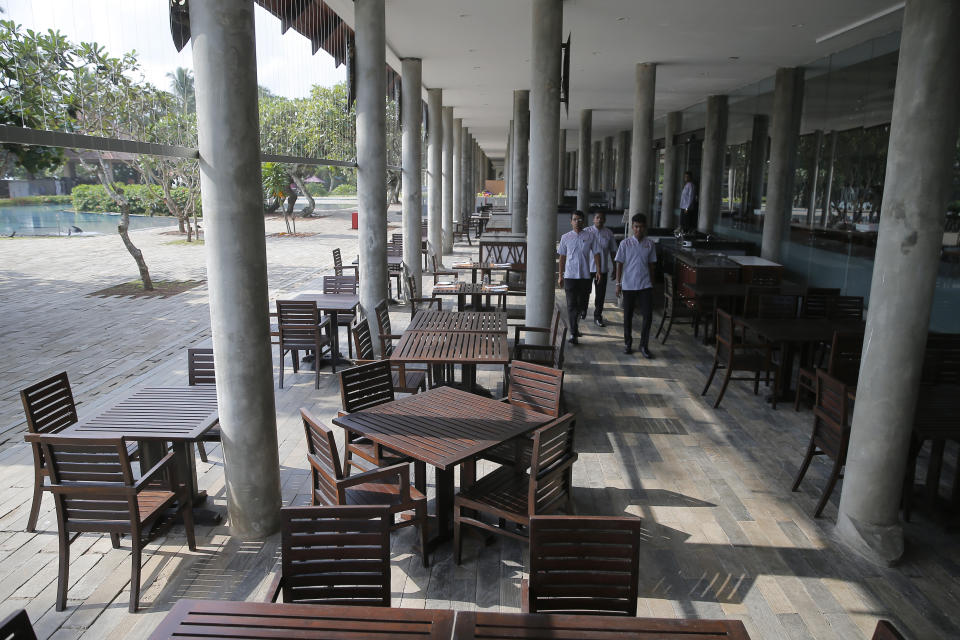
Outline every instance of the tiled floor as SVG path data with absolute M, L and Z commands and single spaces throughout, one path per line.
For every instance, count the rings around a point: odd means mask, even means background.
M 868 638 L 878 617 L 891 617 L 909 638 L 957 637 L 960 626 L 960 560 L 955 537 L 920 513 L 907 525 L 908 553 L 898 568 L 880 569 L 851 554 L 835 538 L 837 491 L 820 520 L 810 518 L 828 469 L 825 461 L 815 460 L 799 492 L 788 491 L 808 438 L 811 412 L 794 413 L 787 405 L 774 412 L 743 383 L 732 383 L 720 409 L 711 409 L 718 382 L 705 399 L 700 396 L 711 354 L 685 327 L 675 328 L 667 345 L 653 344 L 654 361 L 621 353 L 620 311 L 611 309 L 606 330 L 587 324 L 580 346 L 567 348 L 565 393 L 568 409 L 577 413 L 576 509 L 579 514 L 631 514 L 644 518 L 646 539 L 641 565 L 639 615 L 743 619 L 752 638 Z M 57 565 L 57 540 L 52 501 L 45 497 L 37 534 L 24 533 L 32 482 L 30 453 L 21 440 L 23 421 L 17 389 L 65 368 L 71 376 L 83 416 L 95 411 L 143 384 L 185 384 L 185 348 L 209 340 L 205 287 L 165 300 L 87 299 L 86 293 L 134 277 L 133 267 L 116 238 L 0 241 L 0 297 L 3 301 L 0 407 L 0 615 L 26 606 L 41 638 L 144 638 L 178 598 L 256 599 L 262 597 L 277 558 L 277 536 L 260 543 L 231 539 L 226 526 L 198 527 L 198 552 L 188 552 L 181 527 L 146 548 L 140 614 L 127 614 L 130 560 L 128 545 L 113 550 L 107 537 L 85 534 L 74 543 L 68 609 L 59 613 L 53 610 Z M 414 530 L 406 529 L 393 536 L 393 598 L 394 606 L 517 609 L 527 553 L 519 543 L 499 539 L 487 546 L 476 534 L 466 537 L 463 566 L 454 566 L 450 544 L 433 553 L 429 570 L 421 567 Z M 304 406 L 328 421 L 340 406 L 336 377 L 324 373 L 318 392 L 310 374 L 289 374 L 287 386 L 276 395 L 283 498 L 287 504 L 307 502 L 309 489 L 298 409 Z M 271 295 L 298 290 L 329 269 L 331 246 L 355 254 L 356 232 L 347 231 L 347 213 L 297 224 L 313 237 L 268 239 Z M 151 231 L 136 233 L 158 278 L 204 278 L 203 248 L 163 244 L 173 239 Z M 200 482 L 222 512 L 225 500 L 220 446 L 209 448 L 210 464 L 198 463 Z M 499 372 L 481 372 L 481 383 L 496 388 Z M 398 329 L 406 323 L 407 310 L 396 308 L 392 318 Z M 458 244 L 459 255 L 471 248 Z

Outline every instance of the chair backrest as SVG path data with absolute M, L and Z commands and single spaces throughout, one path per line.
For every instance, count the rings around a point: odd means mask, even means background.
M 418 287 L 416 285 L 415 276 L 411 273 L 407 273 L 406 278 L 407 286 L 409 294 L 409 298 L 411 302 L 411 307 L 416 306 L 412 299 L 419 297 Z
M 797 317 L 798 297 L 794 295 L 772 294 L 759 295 L 758 308 L 758 317 L 763 318 L 791 319 Z
M 514 360 L 510 365 L 508 402 L 513 405 L 529 409 L 555 417 L 559 417 L 564 371 L 518 360 Z
M 375 307 L 374 311 L 378 326 L 378 332 L 381 337 L 382 352 L 383 357 L 388 357 L 392 352 L 393 347 L 392 340 L 383 338 L 383 336 L 392 335 L 388 305 L 386 300 L 381 300 Z
M 871 640 L 904 640 L 904 636 L 894 627 L 892 623 L 886 620 L 880 620 L 878 622 Z
M 639 578 L 639 551 L 643 536 L 642 521 L 635 517 L 539 516 L 532 516 L 530 520 L 529 559 L 529 613 L 599 614 L 636 616 Z
M 806 318 L 828 318 L 832 310 L 833 299 L 837 296 L 832 294 L 822 294 L 812 293 L 809 291 L 803 296 L 801 315 Z
M 285 507 L 281 509 L 282 599 L 288 603 L 376 606 L 389 607 L 391 603 L 389 541 L 391 518 L 389 507 L 351 506 L 315 506 L 311 507 Z
M 0 624 L 0 640 L 36 640 L 36 636 L 27 613 L 23 608 L 6 617 Z
M 864 302 L 862 296 L 834 296 L 831 300 L 831 305 L 829 311 L 829 317 L 836 319 L 851 319 L 860 320 L 863 316 Z
M 430 258 L 431 256 L 431 261 L 432 271 L 435 273 L 441 270 L 440 267 L 440 261 L 435 253 L 431 253 Z
M 663 273 L 664 285 L 664 308 L 667 315 L 671 315 L 677 301 L 676 298 L 676 291 L 673 276 L 669 273 Z
M 717 350 L 716 355 L 724 362 L 731 363 L 733 354 L 733 346 L 735 342 L 734 331 L 734 324 L 732 316 L 721 309 L 716 309 L 716 346 Z
M 827 371 L 830 375 L 851 387 L 857 387 L 864 335 L 863 331 L 834 331 Z
M 214 364 L 213 348 L 192 348 L 188 350 L 188 383 L 190 386 L 201 385 L 212 385 L 216 384 Z
M 562 323 L 562 314 L 559 308 L 556 305 L 551 319 L 550 334 L 550 341 L 553 346 L 557 346 L 557 339 L 560 332 L 560 327 Z M 561 341 L 561 343 L 565 341 Z
M 563 324 L 559 336 L 559 341 L 555 342 L 553 352 L 554 357 L 553 362 L 553 368 L 556 369 L 562 370 L 564 362 L 564 351 L 567 340 L 567 334 L 568 330 L 566 326 Z
M 319 314 L 315 301 L 276 300 L 278 317 L 280 345 L 315 343 L 319 331 Z
M 922 383 L 927 385 L 938 384 L 960 384 L 960 334 L 932 333 L 928 334 L 925 350 L 922 375 Z
M 343 265 L 341 252 L 339 248 L 333 249 L 334 268 L 336 276 L 343 276 Z
M 816 398 L 814 409 L 814 440 L 830 458 L 836 460 L 846 454 L 846 442 L 849 431 L 847 411 L 847 386 L 841 381 L 831 376 L 822 369 L 817 369 Z
M 357 314 L 354 318 L 351 324 L 351 332 L 353 337 L 355 350 L 357 359 L 362 360 L 373 360 L 375 356 L 368 319 Z
M 391 368 L 388 360 L 379 360 L 339 371 L 341 391 L 342 408 L 344 412 L 350 413 L 381 404 L 394 400 Z
M 323 294 L 356 294 L 357 290 L 357 282 L 355 277 L 351 275 L 336 275 L 332 276 L 323 276 Z
M 774 295 L 779 294 L 780 288 L 776 286 L 748 286 L 744 303 L 744 317 L 750 318 L 757 317 L 759 310 L 759 298 L 764 295 Z
M 133 523 L 138 518 L 137 493 L 125 442 L 122 438 L 105 438 L 73 437 L 56 434 L 36 434 L 27 437 L 40 444 L 50 473 L 50 489 L 54 495 L 57 506 L 57 515 L 67 531 L 98 531 L 103 532 L 130 531 Z
M 837 296 L 841 295 L 841 288 L 824 288 L 808 287 L 805 291 L 805 295 L 809 295 L 813 296 L 817 295 L 822 296 Z
M 305 409 L 301 408 L 300 412 L 304 427 L 307 444 L 307 456 L 311 469 L 313 497 L 312 503 L 320 502 L 329 505 L 336 505 L 340 503 L 340 491 L 338 487 L 338 481 L 344 478 L 340 457 L 337 450 L 333 432 L 321 423 Z
M 26 417 L 28 432 L 33 433 L 56 433 L 78 421 L 77 412 L 68 377 L 66 372 L 62 372 L 19 391 Z
M 575 420 L 574 415 L 569 413 L 535 430 L 533 441 L 528 498 L 529 515 L 540 513 L 547 513 L 563 505 L 570 493 L 572 476 L 569 468 L 560 474 L 555 472 L 578 458 L 574 450 L 574 438 Z

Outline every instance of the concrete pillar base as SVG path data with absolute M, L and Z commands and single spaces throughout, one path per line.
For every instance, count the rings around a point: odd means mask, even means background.
M 860 522 L 840 511 L 836 528 L 843 542 L 859 555 L 874 563 L 885 566 L 891 566 L 897 563 L 904 553 L 904 544 L 903 531 L 900 524 L 888 525 L 876 525 Z

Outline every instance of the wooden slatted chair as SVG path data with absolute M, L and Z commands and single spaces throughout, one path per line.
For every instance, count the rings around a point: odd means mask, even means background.
M 34 630 L 27 613 L 23 608 L 6 617 L 0 624 L 0 639 L 5 640 L 37 640 Z
M 842 381 L 852 388 L 856 388 L 858 380 L 864 333 L 860 331 L 835 331 L 830 348 L 826 370 L 828 374 Z M 795 411 L 799 411 L 800 402 L 805 393 L 816 394 L 816 368 L 810 367 L 799 367 L 797 381 L 797 389 L 794 406 Z
M 841 319 L 862 320 L 863 316 L 864 301 L 862 296 L 833 296 L 829 317 L 833 319 Z
M 39 444 L 48 463 L 51 489 L 55 499 L 58 524 L 60 554 L 56 610 L 63 611 L 66 606 L 70 560 L 69 553 L 70 545 L 81 532 L 110 533 L 114 548 L 119 548 L 120 535 L 130 536 L 132 551 L 131 586 L 129 612 L 136 612 L 139 602 L 141 551 L 146 542 L 145 537 L 156 520 L 174 503 L 183 518 L 189 550 L 195 550 L 192 508 L 188 487 L 176 478 L 172 452 L 168 453 L 150 469 L 136 479 L 132 473 L 126 445 L 122 438 L 107 438 L 71 437 L 60 434 L 27 434 L 28 441 Z
M 808 318 L 825 318 L 829 317 L 833 299 L 837 296 L 826 294 L 815 294 L 808 291 L 803 298 L 801 309 L 801 317 Z
M 508 395 L 504 400 L 510 404 L 548 415 L 555 418 L 560 416 L 562 401 L 562 390 L 564 371 L 557 369 L 516 360 L 509 365 Z M 518 466 L 524 469 L 529 466 L 532 455 L 532 441 L 530 437 L 524 436 L 500 444 L 484 452 L 480 457 L 504 466 Z
M 550 326 L 545 328 L 526 325 L 514 325 L 513 360 L 520 360 L 557 368 L 563 368 L 563 351 L 566 340 L 566 327 L 559 309 L 555 307 Z M 547 344 L 533 344 L 521 339 L 521 334 L 547 334 Z
M 573 414 L 567 414 L 534 431 L 533 453 L 529 472 L 519 472 L 514 468 L 503 467 L 483 477 L 471 487 L 457 494 L 454 500 L 454 539 L 456 564 L 460 565 L 462 553 L 461 527 L 467 525 L 524 541 L 528 538 L 524 532 L 507 530 L 507 520 L 528 529 L 531 516 L 548 513 L 561 509 L 572 512 L 572 466 L 578 457 L 573 448 L 575 421 Z M 485 513 L 498 519 L 501 526 L 486 523 L 470 511 Z
M 458 272 L 454 270 L 440 268 L 443 267 L 435 254 L 431 254 L 430 258 L 431 262 L 431 269 L 430 274 L 433 278 L 433 284 L 436 285 L 441 277 L 450 277 L 457 278 Z
M 421 368 L 412 368 L 405 363 L 385 360 L 391 371 L 394 391 L 402 393 L 415 393 L 426 390 L 429 371 Z M 367 364 L 375 361 L 375 357 L 369 325 L 367 318 L 356 318 L 352 330 L 357 356 L 353 361 L 357 364 Z
M 761 373 L 766 373 L 769 379 L 770 372 L 774 372 L 774 390 L 772 407 L 776 409 L 776 395 L 779 388 L 779 367 L 773 362 L 771 345 L 764 343 L 751 343 L 745 342 L 735 334 L 734 322 L 732 316 L 719 308 L 716 312 L 716 348 L 713 366 L 701 395 L 706 395 L 717 369 L 725 369 L 725 374 L 720 392 L 713 407 L 718 408 L 730 380 L 754 380 L 754 395 L 758 394 Z M 750 378 L 731 376 L 736 371 L 751 371 L 755 375 Z
M 693 325 L 694 335 L 698 334 L 699 323 L 696 314 L 683 303 L 676 289 L 673 276 L 668 273 L 664 273 L 664 306 L 660 323 L 654 338 L 659 337 L 664 327 L 664 323 L 667 322 L 666 330 L 660 344 L 665 344 L 673 325 L 676 321 Z
M 353 276 L 335 276 L 323 276 L 323 294 L 345 294 L 356 295 L 357 291 L 357 279 Z M 355 313 L 337 313 L 337 327 L 332 329 L 338 331 L 340 327 L 345 327 L 347 334 L 348 355 L 352 360 L 353 354 L 352 327 L 352 323 L 357 314 Z
M 634 517 L 537 516 L 530 517 L 529 580 L 522 591 L 522 612 L 527 613 L 544 613 L 636 616 L 639 578 L 639 551 L 643 535 L 642 520 Z
M 816 403 L 814 407 L 814 423 L 810 441 L 803 461 L 791 490 L 797 491 L 813 457 L 821 454 L 826 455 L 834 461 L 833 469 L 814 514 L 815 519 L 820 516 L 832 492 L 845 464 L 850 433 L 848 417 L 848 387 L 842 381 L 834 378 L 821 369 L 817 373 Z
M 375 307 L 374 311 L 377 322 L 381 349 L 381 357 L 386 360 L 392 355 L 394 348 L 393 340 L 401 338 L 400 334 L 393 333 L 388 307 L 386 300 L 381 300 Z M 409 378 L 411 373 L 420 372 L 425 374 L 428 387 L 434 387 L 433 374 L 429 365 L 418 363 L 405 363 L 399 368 L 404 374 L 402 378 L 398 377 L 398 382 L 405 382 L 404 389 L 397 389 L 403 392 L 416 393 L 411 390 L 410 382 L 414 379 Z
M 391 603 L 390 572 L 390 509 L 383 506 L 308 506 L 281 508 L 281 569 L 268 592 L 270 602 L 280 601 L 287 603 L 389 607 Z
M 428 566 L 427 545 L 427 500 L 423 493 L 410 485 L 409 464 L 403 463 L 376 469 L 349 476 L 344 474 L 332 431 L 320 423 L 304 409 L 300 409 L 308 446 L 307 456 L 311 469 L 312 490 L 311 497 L 313 505 L 342 506 L 351 505 L 374 506 L 384 506 L 391 515 L 390 530 L 414 524 L 419 529 L 421 553 L 424 567 Z M 413 518 L 393 520 L 395 514 L 413 511 Z
M 341 252 L 339 248 L 335 248 L 333 251 L 334 267 L 335 275 L 340 276 L 346 275 L 343 270 L 350 270 L 352 271 L 351 275 L 359 279 L 359 265 L 344 265 L 343 262 Z
M 759 295 L 757 317 L 761 318 L 778 319 L 792 319 L 797 317 L 798 302 L 799 297 L 795 295 L 773 294 Z
M 213 348 L 193 348 L 188 350 L 188 382 L 189 386 L 202 385 L 216 385 Z M 203 442 L 222 442 L 222 437 L 219 422 L 212 427 L 195 443 L 200 457 L 203 462 L 208 462 L 207 453 Z
M 284 369 L 284 355 L 290 352 L 294 374 L 299 371 L 299 351 L 308 351 L 314 353 L 315 377 L 315 388 L 319 390 L 320 368 L 319 360 L 325 347 L 329 349 L 331 342 L 329 333 L 331 329 L 328 316 L 321 320 L 315 301 L 276 300 L 279 326 L 279 348 L 280 358 L 279 387 L 283 389 Z
M 442 311 L 442 299 L 439 297 L 423 297 L 419 296 L 419 291 L 416 285 L 415 278 L 411 273 L 406 276 L 407 285 L 407 289 L 409 293 L 408 299 L 410 306 L 411 320 L 415 316 L 416 312 L 423 309 L 429 310 L 436 304 L 436 311 Z
M 781 289 L 777 286 L 748 286 L 744 301 L 743 314 L 744 318 L 753 318 L 758 316 L 759 310 L 759 301 L 761 296 L 768 295 L 778 295 Z

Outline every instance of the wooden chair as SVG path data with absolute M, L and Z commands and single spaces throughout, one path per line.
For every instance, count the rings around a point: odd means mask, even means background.
M 811 293 L 809 289 L 803 297 L 801 309 L 801 317 L 808 318 L 825 318 L 829 317 L 832 305 L 832 301 L 837 295 L 829 294 Z
M 814 455 L 825 454 L 835 462 L 831 474 L 814 514 L 815 518 L 820 516 L 831 494 L 845 464 L 850 433 L 847 411 L 848 387 L 841 381 L 831 376 L 821 369 L 817 371 L 817 383 L 813 430 L 805 456 L 791 490 L 796 492 Z
M 415 393 L 426 390 L 429 371 L 421 368 L 412 368 L 405 363 L 399 362 L 394 363 L 386 359 L 380 362 L 386 363 L 391 372 L 394 391 L 402 393 Z M 365 364 L 375 362 L 375 358 L 368 319 L 357 317 L 354 321 L 352 332 L 355 344 L 357 358 L 353 361 L 358 364 Z
M 344 276 L 344 270 L 352 270 L 352 275 L 359 280 L 359 265 L 345 265 L 343 264 L 341 252 L 339 248 L 333 249 L 334 269 L 336 276 Z
M 435 285 L 438 283 L 440 276 L 457 278 L 458 274 L 458 271 L 447 269 L 442 269 L 440 262 L 435 254 L 431 254 L 430 258 L 431 260 L 431 269 L 430 273 L 433 277 L 433 284 Z
M 864 301 L 862 296 L 835 296 L 832 300 L 832 304 L 829 317 L 835 319 L 843 319 L 862 320 L 863 316 Z
M 58 524 L 60 554 L 56 610 L 63 611 L 66 605 L 70 560 L 69 554 L 70 544 L 83 532 L 110 533 L 114 548 L 119 548 L 120 535 L 129 535 L 132 548 L 131 586 L 129 612 L 136 612 L 139 600 L 141 551 L 153 523 L 175 502 L 183 518 L 189 550 L 196 550 L 189 488 L 176 478 L 172 452 L 168 453 L 155 465 L 136 479 L 132 472 L 126 444 L 122 438 L 71 437 L 60 434 L 27 434 L 27 441 L 39 444 L 48 463 L 51 489 L 55 499 Z
M 279 596 L 284 603 L 389 607 L 391 603 L 390 528 L 392 514 L 387 506 L 310 506 L 281 508 L 281 569 L 268 592 L 270 602 L 276 602 Z
M 780 288 L 777 286 L 748 286 L 744 301 L 743 314 L 744 318 L 753 318 L 758 316 L 759 310 L 759 300 L 762 295 L 776 295 L 780 293 Z
M 393 333 L 387 303 L 384 299 L 375 306 L 374 312 L 377 320 L 381 350 L 381 357 L 386 360 L 393 353 L 394 345 L 393 340 L 401 338 L 400 334 Z M 434 384 L 434 377 L 430 367 L 426 364 L 414 363 L 405 363 L 399 367 L 405 374 L 403 378 L 398 378 L 398 382 L 403 381 L 409 382 L 406 376 L 413 372 L 420 372 L 425 374 L 428 386 L 432 388 Z M 416 391 L 407 391 L 411 387 L 405 382 L 404 392 L 416 393 Z
M 654 338 L 659 337 L 664 327 L 664 323 L 667 322 L 666 330 L 660 344 L 665 344 L 673 325 L 676 320 L 693 325 L 695 337 L 698 331 L 698 324 L 694 312 L 685 305 L 678 295 L 672 274 L 664 273 L 664 306 L 660 324 Z
M 23 608 L 6 617 L 0 624 L 0 639 L 5 640 L 37 640 L 34 630 L 27 613 Z
M 562 315 L 559 309 L 555 307 L 550 326 L 546 328 L 526 325 L 514 325 L 513 359 L 559 368 L 563 367 L 563 351 L 566 340 L 566 328 L 562 320 Z M 546 345 L 534 344 L 521 340 L 521 333 L 528 334 L 546 334 L 548 337 Z
M 837 296 L 841 295 L 841 288 L 827 288 L 807 287 L 805 290 L 805 295 L 809 295 L 814 296 L 814 295 L 827 296 Z
M 505 525 L 509 521 L 528 529 L 531 516 L 553 512 L 562 508 L 571 514 L 572 502 L 570 491 L 572 484 L 572 466 L 578 457 L 573 448 L 575 423 L 573 414 L 567 414 L 534 431 L 533 453 L 529 472 L 520 472 L 515 468 L 503 467 L 483 477 L 471 487 L 457 494 L 454 501 L 454 539 L 456 564 L 460 565 L 462 553 L 461 527 L 466 525 L 525 541 L 527 537 L 523 530 L 511 531 Z M 498 519 L 500 526 L 485 523 L 479 519 L 479 513 L 485 513 Z
M 510 404 L 548 415 L 555 418 L 560 416 L 562 401 L 563 370 L 557 369 L 516 360 L 509 365 L 508 395 L 504 400 Z M 529 466 L 532 454 L 532 441 L 530 437 L 523 436 L 500 444 L 484 452 L 480 457 L 504 466 L 521 466 L 525 469 Z
M 213 348 L 193 348 L 188 350 L 188 382 L 189 386 L 202 385 L 216 385 Z M 204 442 L 223 442 L 219 422 L 210 429 L 195 443 L 200 457 L 203 462 L 209 462 L 205 448 Z
M 886 620 L 880 620 L 878 622 L 873 635 L 872 636 L 872 640 L 905 640 L 904 636 L 894 627 L 892 623 Z
M 794 295 L 773 294 L 759 295 L 757 317 L 761 318 L 780 319 L 792 319 L 797 317 L 798 303 L 799 297 Z
M 321 321 L 315 301 L 276 300 L 279 326 L 279 348 L 280 358 L 279 387 L 283 389 L 284 369 L 284 355 L 289 352 L 291 356 L 294 374 L 298 372 L 299 364 L 298 354 L 300 350 L 313 352 L 315 360 L 315 388 L 319 389 L 320 358 L 325 347 L 329 349 L 331 342 L 329 334 L 331 329 L 328 316 Z
M 312 490 L 312 505 L 344 506 L 349 505 L 384 506 L 391 515 L 390 529 L 394 530 L 404 526 L 415 525 L 419 528 L 421 552 L 424 567 L 429 566 L 426 543 L 427 533 L 427 500 L 423 493 L 410 486 L 409 464 L 403 463 L 346 476 L 343 472 L 332 431 L 320 423 L 304 409 L 301 410 L 308 450 L 307 457 L 311 468 Z M 413 516 L 409 519 L 392 520 L 393 514 L 413 511 Z
M 826 371 L 830 375 L 840 380 L 852 388 L 856 388 L 857 384 L 864 335 L 862 331 L 847 332 L 843 331 L 835 331 L 832 339 Z M 794 407 L 798 412 L 802 396 L 807 392 L 816 394 L 816 369 L 812 367 L 799 367 L 797 381 L 797 390 Z
M 345 294 L 356 295 L 357 291 L 357 279 L 353 276 L 335 276 L 323 276 L 323 294 Z M 340 327 L 345 327 L 347 334 L 348 354 L 351 359 L 353 358 L 352 323 L 356 315 L 355 311 L 354 313 L 337 313 L 337 326 L 331 329 L 338 331 Z
M 636 616 L 639 578 L 639 552 L 643 534 L 642 519 L 633 517 L 537 516 L 530 517 L 529 580 L 522 592 L 522 612 L 528 613 L 588 614 Z
M 774 385 L 773 408 L 776 408 L 776 395 L 779 388 L 779 368 L 773 363 L 771 345 L 764 343 L 746 343 L 735 332 L 734 322 L 731 315 L 722 310 L 718 309 L 716 313 L 717 318 L 716 347 L 714 362 L 702 394 L 706 394 L 717 370 L 722 367 L 726 371 L 721 389 L 713 407 L 718 408 L 730 380 L 754 380 L 754 395 L 759 393 L 760 374 L 766 372 L 768 380 L 771 370 L 774 374 Z M 750 371 L 754 373 L 754 377 L 731 377 L 735 371 Z
M 427 298 L 418 296 L 419 291 L 416 285 L 415 278 L 412 274 L 406 276 L 409 294 L 408 299 L 410 305 L 411 321 L 418 310 L 424 309 L 430 309 L 435 303 L 437 311 L 442 311 L 442 299 L 439 297 L 431 297 Z

